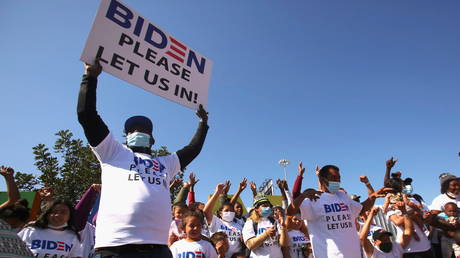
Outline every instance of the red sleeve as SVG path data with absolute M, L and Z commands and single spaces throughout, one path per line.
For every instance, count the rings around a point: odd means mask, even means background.
M 293 199 L 295 199 L 299 196 L 301 192 L 302 182 L 303 178 L 301 176 L 297 176 L 296 180 L 294 184 L 292 192 L 293 196 Z
M 189 192 L 188 195 L 188 205 L 190 205 L 194 203 L 195 203 L 195 197 L 194 192 Z

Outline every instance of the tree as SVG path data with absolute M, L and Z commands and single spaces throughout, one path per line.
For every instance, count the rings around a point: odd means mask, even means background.
M 51 151 L 45 144 L 39 144 L 33 147 L 33 153 L 35 156 L 35 165 L 40 173 L 36 176 L 25 173 L 17 172 L 15 178 L 19 189 L 23 191 L 30 191 L 41 186 L 51 187 L 56 198 L 62 198 L 74 202 L 79 199 L 88 188 L 93 184 L 97 184 L 101 183 L 101 170 L 99 162 L 93 153 L 90 146 L 86 144 L 80 139 L 74 138 L 72 133 L 68 130 L 62 130 L 54 134 L 58 137 Z M 152 156 L 162 156 L 170 154 L 165 146 L 161 146 L 159 150 L 152 150 Z

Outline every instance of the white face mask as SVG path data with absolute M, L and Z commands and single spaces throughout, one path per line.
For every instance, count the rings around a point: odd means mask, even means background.
M 222 212 L 222 219 L 228 222 L 234 221 L 233 220 L 235 216 L 235 212 Z
M 48 228 L 55 229 L 61 229 L 66 227 L 69 225 L 66 223 L 63 224 L 58 226 L 48 225 Z

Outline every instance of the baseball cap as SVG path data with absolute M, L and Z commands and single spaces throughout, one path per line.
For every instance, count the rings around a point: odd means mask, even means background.
M 124 131 L 127 135 L 127 133 L 132 131 L 132 130 L 140 128 L 144 129 L 146 133 L 152 134 L 153 126 L 152 121 L 148 118 L 144 116 L 132 116 L 126 120 L 124 127 Z
M 378 240 L 383 236 L 385 235 L 392 236 L 394 235 L 390 232 L 384 230 L 384 229 L 381 229 L 377 230 L 373 233 L 372 238 L 374 241 Z

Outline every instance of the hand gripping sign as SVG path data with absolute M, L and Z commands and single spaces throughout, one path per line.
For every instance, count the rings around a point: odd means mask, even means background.
M 140 15 L 121 1 L 115 0 L 101 0 L 101 3 L 81 57 L 81 60 L 87 63 L 93 63 L 95 58 L 99 58 L 104 71 L 162 97 L 193 109 L 198 109 L 199 104 L 207 106 L 208 91 L 212 65 L 212 61 L 196 52 Z

